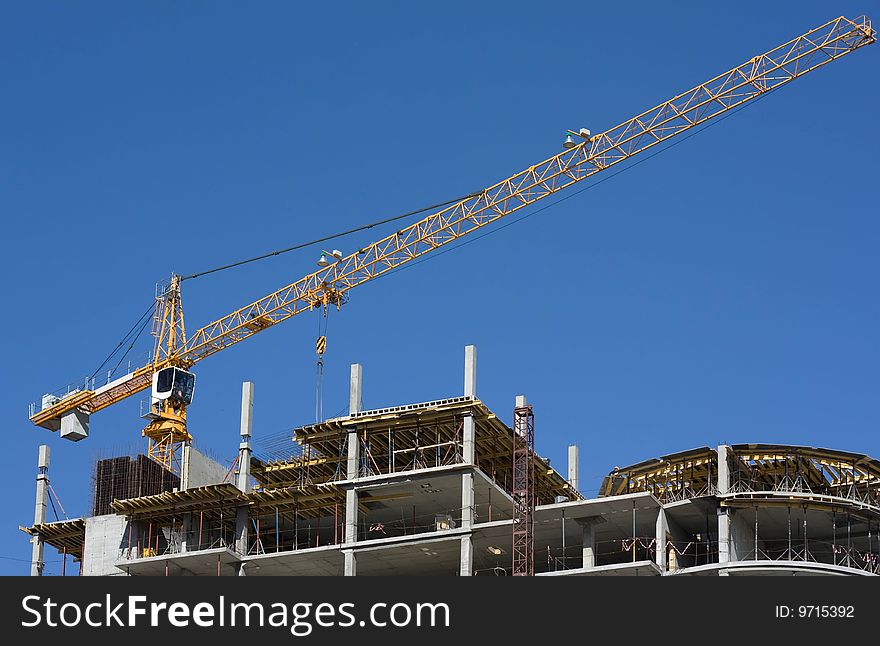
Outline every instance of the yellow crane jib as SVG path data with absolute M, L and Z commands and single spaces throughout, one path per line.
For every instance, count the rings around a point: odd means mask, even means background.
M 100 388 L 87 388 L 56 398 L 44 395 L 40 410 L 32 413 L 31 422 L 77 441 L 88 434 L 88 415 L 157 384 L 163 370 L 172 368 L 171 383 L 187 381 L 187 369 L 203 359 L 305 311 L 335 305 L 340 308 L 351 289 L 478 230 L 544 198 L 724 114 L 826 64 L 877 41 L 870 20 L 864 16 L 852 20 L 841 16 L 715 77 L 599 134 L 592 134 L 588 129 L 570 130 L 559 153 L 458 202 L 453 203 L 396 232 L 345 256 L 335 251 L 320 258 L 318 270 L 187 335 L 184 327 L 180 293 L 181 277 L 173 277 L 166 290 L 158 296 L 153 331 L 156 343 L 152 362 Z M 186 396 L 158 399 L 154 388 L 153 406 L 156 417 L 145 430 L 158 457 L 177 443 L 190 441 L 185 429 Z

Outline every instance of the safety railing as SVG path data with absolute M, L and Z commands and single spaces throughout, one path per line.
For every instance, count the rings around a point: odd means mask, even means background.
M 130 523 L 122 539 L 122 546 L 117 554 L 121 560 L 134 560 L 162 556 L 174 555 L 224 547 L 231 549 L 235 549 L 235 531 L 228 523 L 206 522 L 199 523 L 197 518 L 191 529 L 183 530 L 181 525 L 170 526 L 147 523 L 137 525 Z
M 665 569 L 671 572 L 690 567 L 717 563 L 719 559 L 719 546 L 718 541 L 704 538 L 688 540 L 666 540 Z
M 453 530 L 461 526 L 461 509 L 451 509 L 428 512 L 409 511 L 401 507 L 401 517 L 393 519 L 373 520 L 368 517 L 359 526 L 358 541 L 415 535 L 424 533 Z
M 782 562 L 787 561 L 819 563 L 862 570 L 880 575 L 880 553 L 872 548 L 816 539 L 798 539 L 790 541 L 786 539 L 763 540 L 759 538 L 757 546 L 753 545 L 741 554 L 737 554 L 737 561 L 767 561 Z M 877 546 L 880 547 L 880 539 Z
M 596 542 L 593 548 L 594 567 L 644 561 L 654 561 L 656 554 L 656 537 L 642 536 L 628 538 L 614 539 Z M 536 550 L 535 559 L 536 573 L 552 572 L 583 568 L 584 548 L 580 543 L 563 547 L 546 546 L 543 550 Z
M 257 555 L 296 551 L 300 550 L 340 544 L 344 541 L 344 522 L 342 518 L 301 518 L 294 521 L 292 526 L 286 526 L 270 517 L 264 517 L 251 519 L 247 551 L 247 555 Z
M 287 552 L 345 543 L 345 520 L 341 508 L 340 513 L 333 516 L 305 518 L 291 514 L 289 510 L 266 513 L 250 519 L 247 555 L 254 555 Z M 455 530 L 461 526 L 461 508 L 427 512 L 420 512 L 401 507 L 399 517 L 390 518 L 387 513 L 371 518 L 369 513 L 361 513 L 357 527 L 357 542 L 396 537 L 411 536 L 432 532 Z
M 848 500 L 862 504 L 880 508 L 880 502 L 871 487 L 876 487 L 876 482 L 870 486 L 861 480 L 845 479 L 841 482 L 836 484 L 827 483 L 823 484 L 813 483 L 801 475 L 789 475 L 781 478 L 771 485 L 761 481 L 749 473 L 737 473 L 730 484 L 729 493 L 736 494 L 755 494 L 790 493 L 803 494 Z

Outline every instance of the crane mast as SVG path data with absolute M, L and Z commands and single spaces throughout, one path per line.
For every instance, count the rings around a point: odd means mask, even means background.
M 562 152 L 432 214 L 326 266 L 187 335 L 185 331 L 180 295 L 181 277 L 173 276 L 167 290 L 158 297 L 154 324 L 155 348 L 151 362 L 104 386 L 80 390 L 48 404 L 29 417 L 35 425 L 57 431 L 67 415 L 89 415 L 150 387 L 159 372 L 168 367 L 185 371 L 199 361 L 305 311 L 343 305 L 348 291 L 489 225 L 517 211 L 739 107 L 807 73 L 877 40 L 869 19 L 864 16 L 851 20 L 841 16 L 676 96 L 596 136 L 582 130 L 580 143 L 570 142 Z M 192 440 L 186 429 L 186 397 L 154 402 L 144 435 L 150 439 L 150 456 L 174 470 L 178 447 Z
M 148 438 L 148 456 L 174 473 L 180 473 L 180 448 L 191 442 L 192 438 L 186 427 L 186 411 L 187 401 L 178 397 L 170 397 L 151 402 L 150 409 L 146 416 L 150 421 L 141 433 Z M 159 366 L 174 368 L 184 368 L 177 358 L 186 342 L 186 336 L 180 288 L 181 280 L 180 276 L 174 275 L 165 289 L 157 294 L 153 326 L 154 345 L 152 375 L 158 374 Z

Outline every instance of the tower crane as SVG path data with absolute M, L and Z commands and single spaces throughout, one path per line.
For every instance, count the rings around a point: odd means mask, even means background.
M 34 407 L 29 418 L 33 423 L 75 441 L 87 437 L 90 415 L 152 387 L 151 419 L 142 434 L 149 439 L 149 456 L 170 470 L 178 470 L 179 448 L 192 440 L 186 425 L 186 410 L 194 396 L 195 376 L 189 369 L 202 360 L 297 315 L 318 308 L 341 307 L 350 290 L 500 220 L 513 213 L 754 100 L 811 71 L 876 41 L 876 34 L 866 16 L 850 20 L 841 16 L 711 79 L 597 135 L 584 128 L 568 131 L 562 151 L 350 254 L 335 253 L 319 269 L 192 332 L 186 334 L 181 296 L 181 276 L 175 275 L 157 296 L 153 331 L 155 346 L 150 362 L 97 389 L 92 384 L 58 398 L 44 395 L 39 411 Z

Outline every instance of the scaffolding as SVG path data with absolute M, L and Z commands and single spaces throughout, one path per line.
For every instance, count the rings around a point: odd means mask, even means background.
M 297 447 L 288 458 L 276 459 L 277 451 L 269 459 L 252 457 L 251 472 L 261 488 L 307 487 L 313 485 L 335 483 L 347 480 L 346 465 L 349 433 L 356 432 L 358 444 L 358 478 L 463 464 L 463 427 L 465 416 L 472 416 L 475 424 L 475 460 L 479 468 L 496 484 L 510 494 L 513 490 L 514 431 L 474 397 L 457 397 L 409 405 L 361 412 L 293 429 L 290 434 L 291 444 Z M 536 504 L 551 504 L 561 497 L 570 500 L 583 499 L 561 475 L 551 468 L 548 461 L 533 452 L 531 456 Z
M 97 516 L 112 513 L 112 501 L 149 496 L 180 488 L 180 477 L 143 454 L 132 456 L 123 456 L 97 460 L 94 464 L 92 472 L 92 515 Z
M 475 424 L 475 460 L 487 479 L 510 496 L 514 493 L 519 472 L 527 473 L 528 507 L 565 500 L 581 500 L 581 496 L 545 460 L 534 454 L 532 417 L 527 422 L 528 448 L 521 451 L 521 430 L 513 431 L 476 398 L 460 397 L 359 413 L 298 428 L 290 432 L 288 457 L 282 457 L 275 439 L 270 455 L 257 451 L 251 457 L 251 474 L 257 486 L 243 493 L 229 483 L 178 491 L 168 490 L 128 498 L 116 494 L 132 482 L 131 472 L 137 470 L 122 459 L 103 461 L 99 489 L 110 511 L 126 516 L 129 523 L 120 553 L 122 560 L 177 554 L 186 551 L 224 547 L 245 555 L 260 555 L 342 544 L 345 536 L 345 491 L 349 484 L 346 463 L 349 441 L 357 441 L 359 478 L 440 469 L 437 479 L 449 478 L 463 462 L 463 433 L 465 416 L 473 416 Z M 430 503 L 427 508 L 399 500 L 413 495 L 364 493 L 358 496 L 357 541 L 455 529 L 462 522 L 463 509 L 457 504 Z M 493 521 L 493 502 L 490 494 L 470 510 L 474 518 Z M 236 513 L 247 507 L 247 540 L 239 540 L 242 528 L 236 526 Z M 510 518 L 509 503 L 496 499 L 494 519 Z M 416 489 L 419 495 L 435 495 L 430 483 Z
M 765 444 L 736 444 L 728 454 L 731 477 L 731 493 L 786 492 L 841 498 L 874 507 L 880 507 L 880 461 L 863 454 L 818 448 Z
M 736 538 L 729 537 L 723 546 L 713 537 L 709 527 L 692 532 L 688 540 L 666 541 L 669 570 L 718 561 L 722 546 L 728 559 L 732 552 L 738 561 L 805 562 L 847 567 L 880 574 L 880 461 L 863 454 L 820 448 L 774 444 L 734 444 L 721 451 L 703 447 L 641 462 L 624 468 L 615 467 L 603 480 L 600 495 L 604 497 L 647 491 L 664 504 L 689 500 L 708 516 L 716 510 L 738 515 Z M 719 467 L 727 468 L 726 489 L 719 492 Z
M 62 564 L 61 575 L 66 576 L 68 557 L 81 566 L 84 552 L 85 538 L 85 521 L 79 518 L 40 524 L 30 527 L 20 527 L 19 529 L 32 537 L 40 537 L 46 545 L 54 547 L 62 557 Z
M 234 545 L 236 512 L 240 506 L 248 504 L 245 495 L 229 482 L 178 491 L 169 491 L 149 496 L 114 501 L 111 505 L 113 512 L 125 516 L 128 521 L 119 556 L 123 559 L 146 558 L 198 550 L 230 547 Z
M 600 496 L 610 496 L 641 492 L 649 492 L 660 501 L 665 503 L 711 495 L 715 493 L 718 468 L 716 451 L 707 446 L 683 452 L 645 461 L 623 468 L 615 467 L 613 471 L 605 477 L 600 488 Z

